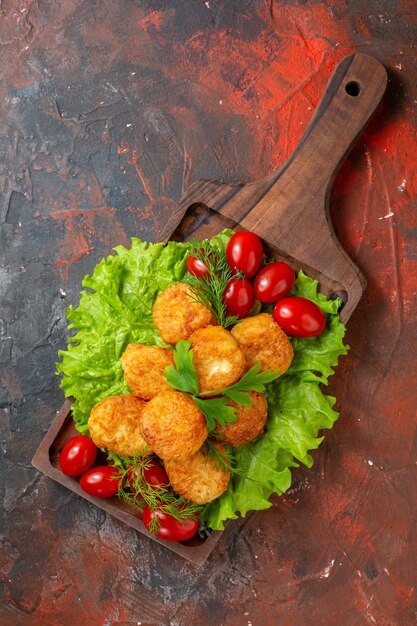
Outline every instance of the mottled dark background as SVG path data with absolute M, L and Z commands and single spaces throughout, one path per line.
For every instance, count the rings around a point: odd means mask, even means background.
M 415 0 L 260 1 L 146 0 L 3 0 L 0 4 L 0 229 L 0 266 L 1 484 L 2 488 L 0 626 L 144 625 L 209 626 L 411 625 L 416 623 L 416 359 L 417 221 L 416 202 L 417 6 Z M 128 244 L 131 235 L 153 240 L 190 182 L 201 176 L 240 182 L 262 177 L 281 164 L 296 146 L 338 61 L 354 50 L 375 55 L 389 69 L 390 81 L 386 98 L 366 133 L 361 137 L 336 180 L 331 200 L 333 221 L 341 242 L 368 278 L 368 290 L 349 323 L 350 354 L 339 367 L 329 390 L 337 396 L 341 418 L 315 455 L 314 469 L 296 471 L 293 489 L 268 509 L 229 529 L 205 566 L 199 570 L 33 470 L 29 462 L 63 400 L 54 369 L 58 349 L 66 345 L 65 307 L 78 301 L 82 277 L 117 244 Z

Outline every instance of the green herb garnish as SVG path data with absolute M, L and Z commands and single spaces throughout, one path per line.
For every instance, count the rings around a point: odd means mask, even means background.
M 207 438 L 205 442 L 207 458 L 211 459 L 215 468 L 219 470 L 228 471 L 233 471 L 233 456 L 232 447 L 226 444 L 216 445 L 216 443 L 212 438 Z
M 144 503 L 150 507 L 152 511 L 156 509 L 170 515 L 181 523 L 194 516 L 198 515 L 202 507 L 174 494 L 170 487 L 156 486 L 151 486 L 144 477 L 144 470 L 150 467 L 153 458 L 137 455 L 132 458 L 123 457 L 109 452 L 108 457 L 120 471 L 121 478 L 117 495 L 126 503 L 142 512 Z M 159 529 L 159 520 L 157 516 L 153 516 L 148 528 L 151 533 L 157 534 Z
M 204 399 L 195 396 L 191 396 L 197 406 L 206 418 L 207 428 L 209 432 L 215 429 L 217 424 L 224 426 L 228 423 L 234 422 L 238 419 L 235 408 L 227 404 L 228 400 L 225 396 L 216 398 Z
M 174 360 L 176 367 L 169 365 L 165 371 L 165 377 L 169 385 L 175 389 L 185 393 L 196 395 L 199 391 L 198 381 L 193 360 L 193 354 L 190 349 L 191 343 L 184 341 L 179 341 L 176 345 L 173 351 Z
M 190 278 L 186 268 L 187 258 L 194 251 L 189 243 L 150 244 L 134 238 L 130 247 L 117 246 L 114 254 L 103 259 L 83 282 L 84 288 L 79 305 L 68 309 L 70 337 L 68 348 L 60 352 L 61 361 L 56 370 L 63 374 L 62 387 L 67 397 L 75 397 L 72 412 L 79 433 L 88 433 L 88 417 L 93 406 L 107 396 L 131 393 L 123 374 L 120 358 L 129 343 L 141 343 L 149 345 L 164 345 L 150 315 L 153 304 L 160 292 L 174 282 L 184 282 Z M 219 498 L 203 507 L 199 517 L 212 529 L 222 529 L 225 520 L 243 516 L 249 511 L 266 509 L 271 506 L 270 497 L 272 493 L 281 494 L 290 488 L 293 469 L 301 463 L 310 468 L 313 462 L 311 451 L 316 449 L 322 440 L 321 430 L 331 428 L 338 416 L 333 407 L 335 399 L 323 393 L 323 385 L 327 385 L 340 356 L 347 353 L 347 346 L 342 345 L 345 329 L 339 318 L 340 300 L 331 301 L 317 291 L 317 282 L 300 271 L 291 294 L 308 298 L 317 304 L 326 315 L 328 321 L 325 331 L 317 338 L 293 338 L 294 358 L 288 371 L 267 386 L 268 419 L 265 431 L 257 440 L 233 449 L 233 475 L 227 491 Z M 210 240 L 211 246 L 224 250 L 233 231 L 225 230 Z M 269 311 L 265 304 L 261 310 Z
M 263 372 L 260 372 L 261 366 L 260 364 L 256 364 L 242 376 L 240 380 L 234 384 L 228 387 L 221 388 L 211 391 L 201 393 L 201 396 L 220 394 L 224 394 L 225 395 L 237 403 L 249 407 L 251 404 L 249 394 L 246 392 L 255 391 L 263 394 L 265 390 L 265 385 L 271 382 L 279 376 L 279 370 L 267 370 Z
M 227 315 L 225 303 L 223 301 L 223 294 L 229 281 L 231 280 L 233 273 L 229 265 L 225 250 L 224 248 L 219 248 L 214 245 L 208 240 L 203 240 L 205 241 L 192 243 L 190 254 L 202 262 L 208 269 L 209 275 L 200 277 L 190 274 L 186 277 L 186 281 L 190 285 L 194 301 L 199 302 L 209 309 L 220 325 L 226 328 L 235 324 L 238 320 L 238 317 Z
M 165 369 L 165 377 L 168 384 L 173 388 L 189 395 L 206 418 L 208 431 L 213 431 L 216 427 L 216 423 L 222 426 L 237 420 L 236 409 L 228 404 L 229 399 L 241 405 L 248 407 L 252 404 L 248 391 L 264 392 L 266 384 L 277 378 L 279 372 L 270 370 L 263 372 L 258 371 L 262 368 L 259 364 L 252 367 L 238 382 L 231 386 L 205 392 L 199 393 L 198 380 L 193 360 L 193 355 L 190 342 L 181 340 L 176 345 L 173 351 L 176 368 L 172 364 Z M 207 398 L 214 395 L 219 396 L 214 398 Z

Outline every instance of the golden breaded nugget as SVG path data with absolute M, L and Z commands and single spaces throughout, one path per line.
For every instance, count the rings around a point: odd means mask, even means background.
M 152 451 L 142 437 L 140 431 L 140 424 L 142 413 L 146 403 L 142 400 L 132 395 L 109 396 L 93 407 L 88 420 L 88 426 L 92 440 L 98 447 L 106 448 L 110 451 L 120 455 L 130 457 L 138 453 L 149 455 Z
M 164 372 L 167 366 L 174 363 L 173 353 L 170 349 L 154 346 L 150 346 L 139 344 L 129 344 L 121 358 L 122 367 L 124 372 L 125 379 L 134 394 L 146 400 L 150 400 L 160 392 L 170 389 L 165 380 Z
M 193 359 L 199 383 L 200 393 L 231 385 L 240 379 L 245 370 L 246 366 L 244 353 L 231 333 L 221 326 L 210 326 L 193 333 L 189 339 L 193 353 Z
M 212 459 L 207 457 L 203 447 L 192 456 L 186 459 L 165 461 L 165 467 L 172 487 L 175 492 L 190 501 L 196 504 L 205 504 L 219 497 L 227 489 L 230 478 L 230 472 L 226 470 L 216 467 Z
M 290 366 L 293 356 L 293 348 L 287 336 L 273 319 L 272 315 L 262 313 L 251 317 L 246 318 L 240 321 L 232 328 L 231 332 L 244 352 L 248 369 L 257 364 L 261 364 L 261 372 L 268 369 L 275 370 L 279 370 L 279 375 L 282 375 Z
M 154 323 L 160 335 L 165 343 L 174 345 L 181 340 L 186 340 L 197 329 L 206 327 L 207 325 L 216 323 L 210 311 L 203 305 L 197 302 L 193 301 L 194 296 L 189 286 L 183 283 L 171 285 L 160 294 L 157 298 L 154 305 L 152 314 Z
M 208 435 L 205 418 L 192 399 L 180 392 L 173 390 L 161 392 L 146 404 L 141 419 L 141 434 L 158 456 L 164 460 L 168 459 L 189 457 L 199 449 Z
M 228 404 L 235 408 L 238 417 L 238 421 L 228 423 L 224 426 L 217 426 L 215 432 L 222 442 L 235 446 L 240 446 L 249 442 L 261 434 L 267 419 L 267 401 L 263 394 L 251 391 L 249 392 L 252 402 L 251 407 L 246 407 L 229 400 Z

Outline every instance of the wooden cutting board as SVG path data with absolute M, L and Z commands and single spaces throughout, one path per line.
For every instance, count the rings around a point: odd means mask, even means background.
M 303 268 L 307 274 L 318 279 L 320 290 L 327 295 L 339 295 L 344 303 L 341 314 L 342 321 L 346 322 L 357 305 L 365 286 L 365 281 L 359 270 L 338 243 L 329 220 L 328 199 L 334 177 L 345 156 L 373 113 L 385 90 L 387 77 L 384 67 L 374 58 L 360 53 L 345 58 L 336 69 L 313 118 L 299 145 L 288 161 L 277 171 L 258 181 L 239 185 L 230 185 L 211 180 L 200 180 L 191 185 L 172 217 L 163 227 L 160 240 L 202 239 L 210 237 L 226 227 L 250 230 L 257 233 L 264 241 L 267 254 L 290 263 L 294 269 Z M 53 479 L 135 529 L 199 566 L 203 564 L 216 545 L 222 533 L 214 532 L 205 540 L 196 539 L 181 543 L 167 542 L 150 535 L 135 511 L 116 498 L 105 500 L 96 499 L 82 491 L 77 480 L 65 476 L 59 469 L 59 453 L 66 441 L 77 433 L 71 415 L 71 402 L 67 399 L 31 461 L 35 467 Z
M 387 71 L 375 58 L 362 54 L 354 54 L 347 57 L 339 64 L 330 81 L 312 120 L 294 153 L 280 169 L 257 181 L 239 185 L 231 185 L 212 180 L 198 180 L 191 185 L 179 205 L 178 209 L 161 231 L 161 240 L 205 239 L 228 227 L 253 231 L 264 240 L 271 255 L 280 260 L 286 260 L 297 270 L 301 268 L 308 274 L 319 280 L 320 290 L 328 296 L 340 296 L 344 303 L 340 318 L 346 323 L 360 299 L 366 284 L 363 275 L 338 242 L 329 219 L 329 196 L 334 178 L 346 155 L 365 126 L 381 99 L 387 84 Z

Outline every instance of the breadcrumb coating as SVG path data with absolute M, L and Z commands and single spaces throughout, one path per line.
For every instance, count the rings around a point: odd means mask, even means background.
M 249 392 L 252 403 L 250 407 L 246 407 L 238 404 L 231 400 L 227 403 L 236 409 L 238 418 L 236 422 L 230 422 L 223 426 L 216 426 L 216 434 L 222 442 L 235 446 L 240 446 L 246 444 L 260 435 L 263 431 L 267 418 L 267 401 L 263 394 L 252 391 Z
M 240 379 L 246 368 L 244 353 L 231 333 L 220 326 L 209 326 L 193 333 L 189 339 L 193 353 L 193 359 L 199 383 L 200 392 L 210 391 L 231 385 Z
M 287 336 L 273 319 L 272 315 L 263 313 L 250 317 L 246 318 L 240 321 L 232 328 L 231 332 L 244 352 L 248 369 L 259 363 L 261 366 L 261 371 L 269 370 L 279 370 L 280 376 L 286 372 L 292 362 L 293 356 L 293 349 L 290 341 Z
M 139 344 L 130 344 L 121 357 L 121 361 L 125 379 L 134 394 L 146 400 L 150 400 L 160 392 L 165 391 L 169 389 L 164 374 L 166 367 L 174 363 L 173 353 L 170 349 L 154 346 L 150 346 Z
M 230 472 L 215 466 L 213 460 L 205 455 L 204 447 L 188 458 L 180 460 L 170 460 L 165 462 L 165 467 L 173 490 L 179 495 L 196 504 L 204 504 L 212 501 L 220 496 L 227 489 L 230 478 Z
M 106 398 L 92 408 L 88 422 L 88 427 L 92 439 L 97 447 L 104 448 L 121 456 L 131 457 L 137 454 L 150 454 L 152 451 L 141 435 L 140 424 L 144 407 L 146 403 L 141 399 L 133 395 L 119 395 Z
M 192 399 L 180 392 L 173 390 L 169 390 L 160 393 L 147 403 L 144 409 L 141 421 L 141 435 L 158 456 L 164 460 L 171 459 L 180 459 L 188 457 L 195 453 L 202 445 L 208 434 L 205 418 Z
M 155 301 L 152 314 L 154 323 L 161 337 L 165 343 L 173 345 L 182 340 L 187 340 L 193 332 L 210 324 L 217 324 L 211 312 L 203 305 L 193 300 L 194 297 L 190 287 L 184 283 L 180 283 L 171 285 L 160 294 Z

